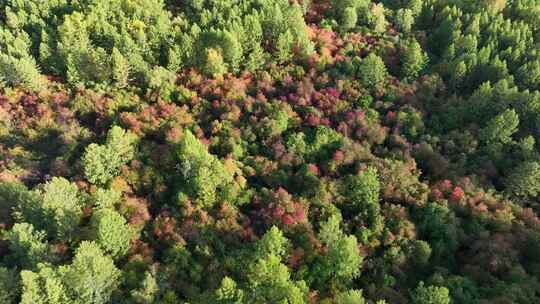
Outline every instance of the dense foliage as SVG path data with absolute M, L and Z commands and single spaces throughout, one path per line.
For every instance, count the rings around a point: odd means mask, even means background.
M 433 304 L 540 303 L 540 2 L 535 0 L 212 0 L 0 0 L 0 304 L 76 304 L 135 303 L 140 304 L 217 303 Z

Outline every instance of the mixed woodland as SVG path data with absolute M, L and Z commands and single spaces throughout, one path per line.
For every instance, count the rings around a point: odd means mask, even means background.
M 267 304 L 540 304 L 540 0 L 1 0 L 0 5 L 0 304 Z

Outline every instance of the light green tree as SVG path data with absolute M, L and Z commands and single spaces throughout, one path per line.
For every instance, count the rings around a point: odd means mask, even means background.
M 215 291 L 215 295 L 216 303 L 223 304 L 244 304 L 244 294 L 243 290 L 239 289 L 236 282 L 232 279 L 228 277 L 224 277 L 221 282 L 219 288 Z
M 369 205 L 378 205 L 380 197 L 380 182 L 379 182 L 377 169 L 373 167 L 369 167 L 357 175 L 348 177 L 344 191 L 350 204 L 354 205 L 354 209 L 362 209 L 362 206 Z
M 182 192 L 180 194 L 185 194 L 194 199 L 195 203 L 203 207 L 211 207 L 225 192 L 225 188 L 233 182 L 233 174 L 227 171 L 222 162 L 215 156 L 209 153 L 204 145 L 187 129 L 179 145 L 178 152 L 181 168 L 180 170 L 183 178 Z
M 357 240 L 355 236 L 351 235 L 345 235 L 340 228 L 341 216 L 338 214 L 331 216 L 328 220 L 322 223 L 318 236 L 321 243 L 326 249 L 325 254 L 321 256 L 313 269 L 314 280 L 319 287 L 326 288 L 347 286 L 351 280 L 359 276 L 363 260 L 363 257 L 359 255 Z
M 429 286 L 425 286 L 424 282 L 420 282 L 416 289 L 412 292 L 412 303 L 417 304 L 451 304 L 451 299 L 449 295 L 449 290 L 445 287 Z
M 141 286 L 137 289 L 132 291 L 131 294 L 134 302 L 140 304 L 151 304 L 156 303 L 156 299 L 159 292 L 159 288 L 158 283 L 154 275 L 150 272 L 146 272 L 143 281 L 141 282 Z
M 293 38 L 294 40 L 292 33 L 288 30 L 279 35 L 276 46 L 277 50 L 276 54 L 278 62 L 283 63 L 290 61 L 293 57 L 293 53 L 294 43 Z
M 25 270 L 21 271 L 22 295 L 20 304 L 74 304 L 80 302 L 75 302 L 68 296 L 68 292 L 65 287 L 60 276 L 54 268 L 44 264 L 40 264 L 37 272 Z
M 131 240 L 134 235 L 133 230 L 128 225 L 125 218 L 117 212 L 111 209 L 100 209 L 92 216 L 91 223 L 95 240 L 105 252 L 116 258 L 119 258 L 127 254 L 129 249 Z
M 122 197 L 122 193 L 119 191 L 112 189 L 108 189 L 98 188 L 95 193 L 93 193 L 92 197 L 94 202 L 95 202 L 96 207 L 101 209 L 110 208 L 114 209 L 115 205 L 119 203 Z
M 382 3 L 377 3 L 379 4 L 372 3 L 368 15 L 368 22 L 372 29 L 377 33 L 383 33 L 385 32 L 388 25 L 388 21 L 386 19 L 385 13 L 386 9 Z
M 540 163 L 533 161 L 526 161 L 521 163 L 511 170 L 507 177 L 503 180 L 506 187 L 506 191 L 511 194 L 518 197 L 525 198 L 532 198 L 537 197 L 540 193 Z
M 107 256 L 105 256 L 97 244 L 84 241 L 80 245 L 71 264 L 62 266 L 55 268 L 46 264 L 39 264 L 36 272 L 25 270 L 21 272 L 22 293 L 21 300 L 21 304 L 77 304 L 81 303 L 98 304 L 102 304 L 109 303 L 112 292 L 117 288 L 120 283 L 120 272 L 115 266 L 111 258 Z
M 487 145 L 503 145 L 508 144 L 512 142 L 512 135 L 518 130 L 519 122 L 519 117 L 514 109 L 508 109 L 503 112 L 490 120 L 486 126 L 480 130 L 479 135 L 480 140 L 484 142 Z
M 76 252 L 75 256 L 71 265 L 61 266 L 58 271 L 60 276 L 69 296 L 77 303 L 100 304 L 108 303 L 112 293 L 120 284 L 120 276 L 121 272 L 116 267 L 112 259 L 104 254 L 97 243 L 84 241 L 80 245 Z
M 29 52 L 32 43 L 29 34 L 21 30 L 16 30 L 10 31 L 8 27 L 0 27 L 0 77 L 7 85 L 14 86 L 21 86 L 31 90 L 39 91 L 45 88 L 47 83 L 45 77 L 41 75 L 40 71 L 36 62 Z
M 356 25 L 358 21 L 358 16 L 356 8 L 352 7 L 348 7 L 344 9 L 341 22 L 340 23 L 340 29 L 344 31 L 346 31 L 354 28 Z
M 335 303 L 338 304 L 365 304 L 365 298 L 363 297 L 362 290 L 347 290 L 336 295 L 335 299 Z
M 307 287 L 303 281 L 296 282 L 291 279 L 291 275 L 287 266 L 282 263 L 282 259 L 286 252 L 288 241 L 277 227 L 274 226 L 257 242 L 255 255 L 253 261 L 248 268 L 248 281 L 249 291 L 246 295 L 246 300 L 251 303 L 284 303 L 297 304 L 306 303 L 306 299 Z
M 78 228 L 82 213 L 82 205 L 79 198 L 77 186 L 62 177 L 54 177 L 48 182 L 41 185 L 35 190 L 28 192 L 24 195 L 19 197 L 18 203 L 15 209 L 15 217 L 22 221 L 30 223 L 36 228 L 40 230 L 46 231 L 49 237 L 65 242 L 72 241 Z
M 396 11 L 395 16 L 395 23 L 399 30 L 405 33 L 409 33 L 412 29 L 412 27 L 414 23 L 414 18 L 412 10 L 408 9 L 400 9 Z
M 367 57 L 363 59 L 360 63 L 358 70 L 359 77 L 363 85 L 370 89 L 374 89 L 377 87 L 384 85 L 388 73 L 385 65 L 382 59 L 374 53 L 370 53 Z
M 89 145 L 86 149 L 81 161 L 83 166 L 85 175 L 90 182 L 99 185 L 105 185 L 113 179 L 118 173 L 121 166 L 129 162 L 135 156 L 135 146 L 138 138 L 132 133 L 114 125 L 108 132 L 106 141 L 104 145 L 99 145 L 94 143 Z
M 257 257 L 261 258 L 270 255 L 275 255 L 279 257 L 283 257 L 286 253 L 287 247 L 289 244 L 287 238 L 283 234 L 281 230 L 275 226 L 274 226 L 266 232 L 261 239 L 257 242 L 256 247 L 256 253 Z
M 53 179 L 45 184 L 43 188 L 43 197 L 42 208 L 47 219 L 50 223 L 46 229 L 53 236 L 63 241 L 68 241 L 72 239 L 79 224 L 82 213 L 82 205 L 79 200 L 77 186 L 64 178 L 53 177 Z
M 373 167 L 369 167 L 356 176 L 350 176 L 346 179 L 343 191 L 346 201 L 347 212 L 355 215 L 355 219 L 357 219 L 361 228 L 362 241 L 367 243 L 370 236 L 379 234 L 382 230 L 384 226 L 384 218 L 381 214 L 379 198 L 380 186 L 377 169 Z
M 417 78 L 426 66 L 428 61 L 428 56 L 422 49 L 421 45 L 417 41 L 416 39 L 412 38 L 406 42 L 402 51 L 401 73 L 406 79 L 413 80 Z
M 216 77 L 220 76 L 227 72 L 227 68 L 220 50 L 218 49 L 210 48 L 206 50 L 206 59 L 202 67 L 202 72 L 209 76 Z
M 121 88 L 127 86 L 129 81 L 129 71 L 130 69 L 128 61 L 117 48 L 113 48 L 111 56 L 111 66 L 112 78 L 116 85 Z
M 23 268 L 32 269 L 36 267 L 38 263 L 47 261 L 50 257 L 50 249 L 48 244 L 46 241 L 46 236 L 45 232 L 37 230 L 29 223 L 16 223 L 9 231 L 7 234 L 8 246 L 10 250 L 10 254 L 8 258 L 14 265 L 19 265 Z

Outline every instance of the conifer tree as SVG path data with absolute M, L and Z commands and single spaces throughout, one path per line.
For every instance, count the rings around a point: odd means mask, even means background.
M 48 304 L 52 303 L 57 304 L 71 304 L 76 303 L 70 297 L 61 277 L 55 269 L 45 264 L 40 264 L 38 271 L 34 272 L 26 270 L 21 271 L 21 283 L 22 287 L 21 304 Z
M 86 177 L 91 182 L 98 185 L 104 185 L 111 181 L 118 173 L 119 168 L 128 162 L 134 157 L 135 151 L 135 144 L 137 140 L 136 136 L 130 132 L 129 133 L 117 126 L 113 126 L 109 131 L 107 135 L 107 139 L 105 145 L 99 145 L 95 143 L 88 145 L 82 158 L 82 163 Z
M 303 281 L 296 282 L 291 279 L 291 275 L 286 265 L 281 262 L 285 255 L 288 242 L 279 229 L 274 226 L 267 232 L 257 244 L 257 249 L 252 263 L 249 267 L 248 274 L 248 279 L 250 291 L 246 296 L 247 302 L 255 302 L 284 303 L 299 304 L 306 303 L 306 297 L 307 287 Z
M 49 237 L 65 242 L 67 242 L 73 239 L 77 230 L 82 212 L 82 206 L 79 199 L 77 186 L 64 178 L 58 177 L 54 177 L 48 182 L 42 185 L 41 189 L 35 190 L 22 197 L 15 210 L 16 216 L 22 220 L 32 224 L 35 227 L 40 230 L 46 231 Z
M 426 286 L 421 282 L 414 291 L 412 295 L 412 303 L 417 304 L 451 304 L 451 299 L 449 295 L 449 291 L 446 287 Z
M 37 267 L 38 263 L 44 262 L 49 259 L 50 249 L 46 241 L 46 236 L 43 231 L 35 230 L 31 224 L 25 223 L 17 223 L 12 228 L 7 235 L 10 252 L 9 260 L 13 261 L 14 264 L 26 269 L 32 269 Z
M 183 180 L 182 190 L 180 194 L 185 194 L 194 199 L 196 204 L 202 207 L 211 207 L 220 197 L 224 192 L 222 192 L 229 184 L 233 182 L 233 174 L 227 171 L 222 162 L 215 156 L 209 153 L 204 145 L 187 129 L 179 145 L 178 152 L 181 167 L 180 169 Z
M 219 288 L 215 292 L 216 303 L 223 304 L 240 304 L 244 303 L 244 292 L 237 287 L 237 283 L 229 277 L 224 277 L 221 282 Z
M 96 243 L 98 243 L 104 251 L 115 258 L 119 258 L 125 255 L 129 248 L 131 240 L 133 236 L 133 232 L 122 215 L 115 211 L 110 209 L 103 209 L 96 212 L 93 216 L 91 222 Z
M 518 197 L 527 198 L 532 198 L 537 197 L 540 192 L 540 163 L 533 161 L 526 161 L 521 163 L 513 169 L 511 171 L 505 179 L 506 191 Z
M 359 77 L 363 85 L 370 89 L 373 89 L 377 87 L 381 86 L 385 83 L 387 75 L 387 70 L 385 65 L 382 59 L 378 56 L 371 52 L 367 57 L 362 60 L 359 65 L 358 70 Z
M 11 304 L 15 304 L 20 292 L 20 288 L 19 275 L 15 269 L 11 270 L 5 267 L 0 266 L 0 290 L 3 290 L 0 294 L 0 303 Z
M 337 214 L 331 216 L 329 219 L 321 224 L 321 228 L 319 232 L 318 237 L 322 244 L 326 249 L 325 254 L 321 256 L 319 262 L 314 268 L 314 279 L 317 285 L 322 288 L 341 288 L 348 285 L 352 279 L 356 278 L 360 273 L 363 259 L 358 252 L 358 246 L 356 237 L 352 235 L 345 235 L 340 228 L 341 220 L 341 216 Z
M 83 241 L 79 246 L 73 259 L 73 264 L 62 266 L 58 269 L 58 273 L 65 287 L 70 298 L 77 303 L 105 304 L 109 302 L 112 292 L 119 286 L 121 272 L 115 266 L 113 261 L 110 257 L 106 256 L 96 243 Z
M 417 78 L 426 66 L 428 59 L 427 55 L 425 54 L 420 45 L 416 40 L 417 39 L 411 38 L 405 45 L 402 56 L 402 67 L 401 65 L 402 75 L 407 79 L 412 80 Z

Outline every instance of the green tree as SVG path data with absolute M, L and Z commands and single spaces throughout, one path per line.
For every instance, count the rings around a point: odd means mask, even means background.
M 223 304 L 240 304 L 244 303 L 244 294 L 243 290 L 239 289 L 236 282 L 232 279 L 228 277 L 224 277 L 221 282 L 219 288 L 215 291 L 215 295 L 216 303 Z
M 122 193 L 119 191 L 112 189 L 108 189 L 98 188 L 94 194 L 93 192 L 93 199 L 97 208 L 103 209 L 110 208 L 114 209 L 115 205 L 119 203 L 122 197 Z
M 395 16 L 395 23 L 399 30 L 405 33 L 409 33 L 412 29 L 415 20 L 413 14 L 412 10 L 408 9 L 400 9 L 396 11 Z
M 0 292 L 0 303 L 9 304 L 15 304 L 20 292 L 19 278 L 19 274 L 15 270 L 11 270 L 0 265 L 0 290 L 3 292 Z
M 402 53 L 401 72 L 404 77 L 411 80 L 416 79 L 424 69 L 428 61 L 428 57 L 427 56 L 418 42 L 413 37 L 406 43 Z
M 420 282 L 416 289 L 412 292 L 412 303 L 417 304 L 450 304 L 451 300 L 449 294 L 449 290 L 445 287 L 425 286 L 423 282 Z
M 130 69 L 128 61 L 117 48 L 113 48 L 111 56 L 112 74 L 112 78 L 116 85 L 121 88 L 127 86 L 129 81 L 129 69 Z
M 308 34 L 308 30 L 303 14 L 302 8 L 297 2 L 293 2 L 289 7 L 287 11 L 287 18 L 286 20 L 288 24 L 287 28 L 290 29 L 295 39 L 296 45 L 299 49 L 301 55 L 305 57 L 311 55 L 314 51 L 314 44 L 310 39 Z
M 358 70 L 359 77 L 363 85 L 370 89 L 374 89 L 375 88 L 383 85 L 386 81 L 387 74 L 387 70 L 385 65 L 382 59 L 374 53 L 370 53 L 367 57 L 362 60 L 359 65 Z
M 61 278 L 66 288 L 68 295 L 77 303 L 100 304 L 108 303 L 112 293 L 120 285 L 120 276 L 121 272 L 116 267 L 112 259 L 104 254 L 97 243 L 83 241 L 80 245 L 76 252 L 75 256 L 71 265 L 61 266 L 58 271 Z
M 512 142 L 512 135 L 518 130 L 519 122 L 519 117 L 514 109 L 508 109 L 489 121 L 486 127 L 482 128 L 479 132 L 479 139 L 487 145 L 503 145 L 508 144 Z
M 540 60 L 536 59 L 537 60 L 530 61 L 521 66 L 516 72 L 516 77 L 519 82 L 523 87 L 524 89 L 535 90 L 540 89 Z
M 40 263 L 38 272 L 34 272 L 25 270 L 21 271 L 22 293 L 20 304 L 74 304 L 80 302 L 75 302 L 68 296 L 68 292 L 65 287 L 60 276 L 54 268 Z
M 357 241 L 356 237 L 349 235 L 345 235 L 340 228 L 341 220 L 341 215 L 333 215 L 327 221 L 322 223 L 318 237 L 322 244 L 326 249 L 325 254 L 321 256 L 314 268 L 314 279 L 318 286 L 322 288 L 329 288 L 333 286 L 338 288 L 349 285 L 351 280 L 359 276 L 363 260 L 363 257 L 359 254 Z
M 17 183 L 0 183 L 0 225 L 4 225 L 5 227 L 9 227 L 12 223 L 14 219 L 13 212 L 15 209 L 15 217 L 17 217 L 19 206 L 30 205 L 37 205 L 38 195 L 28 190 L 23 184 Z
M 343 12 L 342 21 L 341 19 L 340 25 L 340 29 L 343 31 L 347 31 L 353 29 L 356 25 L 358 20 L 358 16 L 356 8 L 352 7 L 347 7 Z
M 233 182 L 233 174 L 227 171 L 222 162 L 215 156 L 209 153 L 206 148 L 189 130 L 185 130 L 184 135 L 179 145 L 178 151 L 181 167 L 181 172 L 183 179 L 182 191 L 180 194 L 186 194 L 193 198 L 197 204 L 203 207 L 211 207 L 220 197 L 224 192 L 225 188 Z
M 87 146 L 81 161 L 83 166 L 85 175 L 90 182 L 100 185 L 104 185 L 111 181 L 118 173 L 121 166 L 129 162 L 135 156 L 135 145 L 137 141 L 137 137 L 129 131 L 126 131 L 117 126 L 113 126 L 108 132 L 106 141 L 104 145 L 99 145 L 94 143 Z
M 504 182 L 507 192 L 515 196 L 523 198 L 533 198 L 538 196 L 540 192 L 540 163 L 533 161 L 526 161 L 521 163 L 511 170 L 507 177 L 505 177 Z
M 125 218 L 117 212 L 111 209 L 103 209 L 98 211 L 92 216 L 91 225 L 92 226 L 95 240 L 105 252 L 116 258 L 119 258 L 127 254 L 129 249 L 131 240 L 133 237 L 133 231 L 128 225 Z
M 141 286 L 137 289 L 132 291 L 131 294 L 134 302 L 140 304 L 151 304 L 156 303 L 157 297 L 159 292 L 159 288 L 158 283 L 154 275 L 150 272 L 146 272 L 143 281 L 141 282 Z
M 336 20 L 337 20 L 341 30 L 346 31 L 354 28 L 361 17 L 365 17 L 364 14 L 367 13 L 370 1 L 366 0 L 332 0 L 332 7 Z
M 456 227 L 456 218 L 454 212 L 445 205 L 443 205 L 436 203 L 428 203 L 419 214 L 419 221 L 417 225 L 417 228 L 422 238 L 428 240 L 429 243 L 433 250 L 433 257 L 437 260 L 451 262 L 451 257 L 453 257 L 453 252 L 457 249 L 458 243 Z
M 53 36 L 57 41 L 56 57 L 60 64 L 60 69 L 72 85 L 83 85 L 90 86 L 113 83 L 124 84 L 126 74 L 132 75 L 134 79 L 145 84 L 153 68 L 167 63 L 161 56 L 171 48 L 170 40 L 175 32 L 172 28 L 170 13 L 165 9 L 163 1 L 149 0 L 143 0 L 135 3 L 128 1 L 111 1 L 96 0 L 96 1 L 79 3 L 76 10 L 64 16 L 63 21 Z M 118 55 L 122 54 L 123 59 Z
M 463 61 L 459 61 L 451 66 L 450 69 L 450 76 L 449 83 L 452 88 L 455 89 L 459 88 L 462 84 L 467 74 L 467 66 L 465 62 Z
M 60 240 L 64 241 L 68 241 L 73 238 L 79 224 L 82 213 L 82 205 L 79 200 L 77 186 L 64 178 L 53 177 L 53 179 L 45 184 L 43 188 L 43 195 L 42 208 L 47 219 L 50 222 L 46 228 L 50 235 L 55 237 Z
M 299 156 L 304 157 L 307 162 L 314 162 L 327 159 L 338 149 L 343 145 L 344 139 L 343 135 L 331 128 L 324 126 L 318 126 L 314 129 L 312 129 L 307 132 L 299 132 L 290 134 L 286 139 L 285 144 L 289 150 Z
M 409 247 L 409 256 L 415 266 L 420 267 L 424 267 L 429 264 L 429 260 L 431 256 L 432 251 L 431 246 L 427 242 L 420 240 L 415 240 L 410 242 Z
M 2 26 L 0 29 L 0 80 L 11 86 L 21 86 L 34 91 L 39 91 L 45 88 L 47 83 L 45 78 L 42 76 L 35 60 L 28 51 L 31 46 L 31 41 L 30 37 L 26 32 L 19 30 L 10 31 L 8 27 Z
M 335 303 L 338 304 L 365 304 L 365 299 L 362 294 L 362 290 L 347 290 L 347 291 L 339 293 L 335 298 Z
M 218 77 L 222 75 L 227 72 L 227 68 L 224 61 L 223 57 L 220 51 L 216 49 L 210 48 L 206 52 L 206 58 L 205 62 L 202 67 L 202 70 L 206 75 L 214 77 Z
M 50 259 L 50 249 L 48 244 L 46 241 L 46 236 L 45 232 L 36 230 L 34 228 L 31 224 L 25 223 L 16 223 L 7 234 L 8 246 L 10 253 L 8 259 L 14 264 L 26 269 L 34 269 L 40 262 L 44 262 Z
M 285 255 L 288 242 L 279 229 L 274 226 L 257 242 L 255 255 L 253 261 L 248 268 L 248 281 L 249 291 L 246 295 L 246 300 L 251 303 L 281 303 L 300 304 L 305 302 L 307 287 L 303 281 L 296 282 L 291 279 L 291 275 L 287 266 L 282 263 L 282 259 Z
M 381 232 L 384 226 L 384 219 L 380 213 L 380 205 L 379 201 L 380 185 L 377 169 L 373 167 L 369 167 L 358 175 L 348 177 L 345 182 L 345 186 L 343 190 L 346 201 L 347 213 L 354 215 L 355 219 L 360 221 L 359 225 L 361 228 L 362 241 L 366 243 L 371 235 L 376 235 Z
M 35 91 L 43 90 L 46 86 L 46 80 L 41 74 L 34 59 L 30 56 L 26 56 L 18 59 L 2 53 L 0 53 L 0 79 L 9 86 L 20 86 Z
M 417 16 L 421 13 L 423 5 L 424 5 L 424 0 L 408 0 L 407 3 L 406 8 L 410 9 L 413 13 L 414 16 Z
M 32 224 L 37 229 L 46 231 L 50 237 L 65 242 L 72 240 L 78 227 L 82 213 L 82 206 L 79 199 L 77 186 L 64 178 L 60 177 L 53 177 L 52 180 L 40 186 L 39 188 L 24 195 L 19 202 L 15 210 L 15 214 L 18 219 Z
M 237 72 L 241 63 L 243 56 L 243 48 L 239 41 L 239 40 L 236 34 L 229 31 L 223 31 L 221 34 L 221 48 L 223 51 L 223 57 L 229 68 L 232 72 Z
M 244 39 L 242 42 L 244 46 L 243 48 L 247 54 L 246 57 L 246 68 L 250 71 L 254 71 L 265 63 L 265 54 L 264 50 L 261 45 L 263 37 L 263 30 L 261 24 L 261 20 L 258 16 L 250 14 L 244 17 L 243 23 L 243 27 L 248 34 L 244 35 Z

